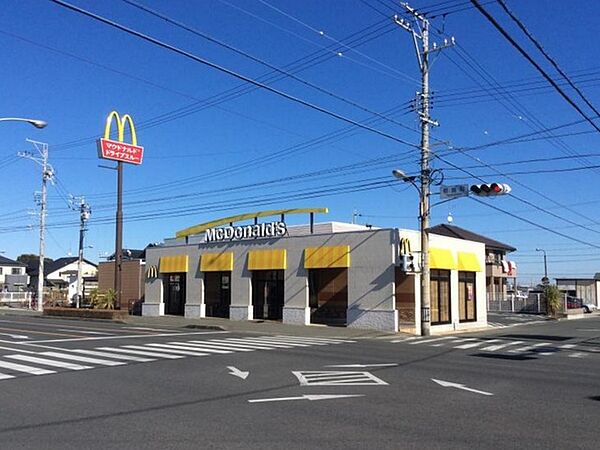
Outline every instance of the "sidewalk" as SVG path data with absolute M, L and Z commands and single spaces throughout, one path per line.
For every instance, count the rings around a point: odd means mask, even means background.
M 124 323 L 137 327 L 189 329 L 210 329 L 234 332 L 265 334 L 282 334 L 296 336 L 306 336 L 357 339 L 367 339 L 402 336 L 406 333 L 397 333 L 341 327 L 337 327 L 317 325 L 294 325 L 273 321 L 236 321 L 228 319 L 214 318 L 192 319 L 175 316 L 162 316 L 158 317 L 136 316 L 129 315 Z M 41 321 L 46 319 L 42 314 L 36 311 L 23 310 L 8 308 L 0 308 L 0 315 L 13 316 L 38 317 Z M 89 321 L 89 319 L 79 319 L 53 316 L 46 318 L 51 319 Z

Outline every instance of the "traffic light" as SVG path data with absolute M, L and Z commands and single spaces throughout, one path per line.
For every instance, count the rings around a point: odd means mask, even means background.
M 414 255 L 411 253 L 407 254 L 405 254 L 401 255 L 401 267 L 402 271 L 407 272 L 416 272 L 416 265 Z
M 474 195 L 481 196 L 494 196 L 503 195 L 507 194 L 511 192 L 511 188 L 508 184 L 500 183 L 489 183 L 487 184 L 471 185 L 470 190 Z

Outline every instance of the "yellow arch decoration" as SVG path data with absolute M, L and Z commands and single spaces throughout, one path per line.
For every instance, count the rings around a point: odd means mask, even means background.
M 113 110 L 108 116 L 106 122 L 104 135 L 104 139 L 110 139 L 110 132 L 112 124 L 113 118 L 115 119 L 117 125 L 118 139 L 119 142 L 124 142 L 124 131 L 126 123 L 130 124 L 129 125 L 132 140 L 131 144 L 137 147 L 137 137 L 135 127 L 132 119 L 130 115 L 126 114 L 121 117 L 118 112 Z
M 261 217 L 265 217 L 279 215 L 294 214 L 317 213 L 328 213 L 328 208 L 297 208 L 295 209 L 286 209 L 262 211 L 232 216 L 196 225 L 177 232 L 175 237 L 179 238 L 201 233 L 202 232 L 208 229 L 235 222 Z

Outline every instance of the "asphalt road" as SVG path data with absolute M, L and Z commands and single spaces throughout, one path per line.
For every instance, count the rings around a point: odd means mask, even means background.
M 319 329 L 308 328 L 305 336 L 288 337 L 209 330 L 162 327 L 141 327 L 97 322 L 0 316 L 0 448 L 15 449 L 168 449 L 173 448 L 280 449 L 523 448 L 597 448 L 600 413 L 600 316 L 576 321 L 546 322 L 479 333 L 429 338 L 390 337 L 375 339 L 319 338 Z

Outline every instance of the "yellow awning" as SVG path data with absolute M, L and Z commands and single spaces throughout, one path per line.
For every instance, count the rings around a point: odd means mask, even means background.
M 160 257 L 160 273 L 188 273 L 188 255 L 177 255 L 175 256 L 166 256 Z
M 223 253 L 205 253 L 201 255 L 200 262 L 200 270 L 203 272 L 208 272 L 233 271 L 233 252 L 225 252 Z
M 458 270 L 463 271 L 479 272 L 482 271 L 481 266 L 478 259 L 476 254 L 472 253 L 458 252 Z
M 248 270 L 284 270 L 287 268 L 286 249 L 276 249 L 274 250 L 258 250 L 249 252 L 248 261 Z
M 430 269 L 439 269 L 456 270 L 457 266 L 456 262 L 452 254 L 451 250 L 445 249 L 431 248 L 429 249 Z
M 346 268 L 350 267 L 350 246 L 346 245 L 341 246 L 319 247 L 311 247 L 305 249 L 305 256 L 304 267 L 307 269 L 332 268 Z

